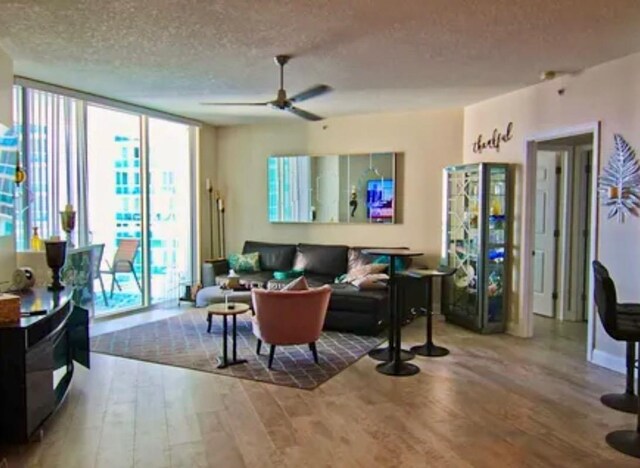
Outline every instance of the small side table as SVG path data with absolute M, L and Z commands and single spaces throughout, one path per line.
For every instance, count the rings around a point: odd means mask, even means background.
M 251 309 L 248 304 L 231 302 L 226 304 L 222 303 L 210 306 L 207 317 L 208 327 L 207 332 L 211 334 L 212 315 L 223 316 L 223 354 L 222 359 L 218 358 L 219 362 L 217 368 L 222 369 L 234 365 L 246 363 L 246 359 L 237 359 L 237 323 L 236 316 L 245 313 Z M 227 344 L 228 326 L 227 317 L 232 315 L 232 361 L 228 360 Z

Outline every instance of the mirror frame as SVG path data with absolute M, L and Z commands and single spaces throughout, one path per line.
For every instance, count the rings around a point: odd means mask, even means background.
M 268 156 L 267 161 L 266 187 L 267 191 L 267 221 L 271 224 L 294 224 L 317 225 L 395 225 L 400 223 L 398 200 L 400 191 L 398 176 L 398 168 L 400 152 L 396 151 L 379 151 L 375 152 L 341 153 L 305 154 L 273 154 Z M 271 220 L 269 217 L 269 185 L 270 181 L 269 162 L 272 158 L 287 158 L 308 157 L 312 158 L 331 157 L 347 158 L 348 164 L 350 167 L 350 158 L 355 157 L 372 157 L 378 155 L 388 155 L 391 159 L 391 178 L 394 182 L 393 187 L 393 211 L 391 221 L 385 222 L 357 221 L 351 221 L 349 216 L 347 221 L 337 221 L 333 222 L 329 221 L 293 221 Z M 363 209 L 367 209 L 366 200 L 362 207 Z

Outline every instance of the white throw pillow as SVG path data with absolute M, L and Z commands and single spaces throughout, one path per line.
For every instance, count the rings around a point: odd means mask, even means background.
M 308 290 L 309 286 L 304 276 L 300 276 L 286 285 L 285 287 L 280 290 L 284 291 L 295 291 Z

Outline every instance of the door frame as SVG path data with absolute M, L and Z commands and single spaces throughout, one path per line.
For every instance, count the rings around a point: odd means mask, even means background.
M 522 205 L 523 217 L 521 280 L 520 302 L 522 306 L 522 326 L 521 330 L 524 336 L 532 338 L 534 329 L 533 298 L 533 263 L 531 254 L 534 246 L 535 201 L 537 148 L 539 142 L 591 133 L 593 135 L 591 165 L 592 169 L 590 174 L 591 204 L 589 263 L 597 257 L 598 225 L 597 181 L 599 169 L 600 147 L 600 121 L 556 129 L 529 136 L 525 140 L 525 156 L 523 201 Z M 593 301 L 588 301 L 588 313 L 587 360 L 592 361 L 595 327 Z M 593 274 L 589 269 L 588 280 L 588 297 L 592 297 L 593 291 Z

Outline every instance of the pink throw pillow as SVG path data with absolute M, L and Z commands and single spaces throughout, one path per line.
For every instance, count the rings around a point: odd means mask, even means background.
M 295 291 L 308 290 L 309 288 L 308 284 L 305 277 L 301 276 L 287 284 L 285 287 L 280 290 Z
M 371 263 L 353 269 L 349 271 L 343 281 L 344 282 L 351 283 L 357 280 L 365 277 L 372 274 L 378 274 L 383 272 L 387 269 L 388 265 L 384 264 L 377 264 Z

